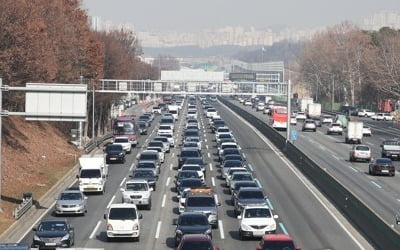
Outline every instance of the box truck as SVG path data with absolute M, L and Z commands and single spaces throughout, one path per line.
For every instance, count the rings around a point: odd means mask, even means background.
M 80 168 L 79 169 L 79 173 L 77 176 L 79 184 L 79 190 L 83 192 L 97 192 L 104 193 L 108 174 L 108 165 L 106 164 L 105 157 L 103 154 L 92 155 L 92 157 L 89 155 L 82 155 L 79 159 Z
M 349 121 L 348 124 L 347 128 L 347 132 L 345 140 L 345 143 L 354 143 L 361 144 L 363 135 L 363 122 L 359 121 Z

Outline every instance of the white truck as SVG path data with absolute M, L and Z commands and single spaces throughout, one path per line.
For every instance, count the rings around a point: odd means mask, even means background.
M 92 155 L 92 157 L 89 155 L 82 155 L 79 159 L 80 168 L 79 169 L 79 174 L 77 175 L 79 186 L 79 190 L 83 192 L 99 192 L 104 194 L 108 173 L 108 166 L 106 163 L 105 158 L 103 154 Z
M 174 118 L 175 121 L 178 120 L 179 110 L 180 107 L 177 105 L 168 105 L 168 112 L 172 114 Z
M 313 99 L 311 98 L 303 98 L 301 99 L 300 100 L 300 111 L 305 112 L 306 112 L 307 106 L 308 104 L 312 104 L 313 103 Z
M 359 121 L 349 121 L 347 127 L 347 132 L 345 140 L 345 143 L 354 143 L 361 144 L 363 136 L 363 122 Z
M 321 104 L 319 103 L 309 103 L 308 105 L 307 103 L 306 114 L 308 118 L 320 117 L 321 113 Z

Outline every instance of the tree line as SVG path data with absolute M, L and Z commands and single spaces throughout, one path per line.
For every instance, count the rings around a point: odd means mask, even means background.
M 80 77 L 91 80 L 86 82 L 89 89 L 96 88 L 98 84 L 97 80 L 102 78 L 115 79 L 156 79 L 159 74 L 158 69 L 141 61 L 140 56 L 142 52 L 138 39 L 131 31 L 117 30 L 110 32 L 98 32 L 90 30 L 87 11 L 82 8 L 81 0 L 1 0 L 0 9 L 0 76 L 3 80 L 3 84 L 11 86 L 24 86 L 26 82 L 61 83 L 80 83 Z M 88 114 L 90 114 L 93 107 L 97 113 L 95 127 L 96 133 L 102 132 L 106 126 L 110 116 L 109 111 L 112 103 L 121 97 L 117 95 L 106 95 L 96 94 L 96 106 L 92 107 L 89 93 L 88 98 Z M 19 111 L 24 110 L 24 93 L 4 93 L 3 105 L 4 109 Z M 59 123 L 58 125 L 64 132 L 68 132 L 75 124 Z M 88 124 L 85 130 L 90 132 L 92 124 Z
M 381 99 L 391 98 L 394 100 L 398 100 L 400 96 L 400 31 L 389 28 L 383 28 L 378 31 L 365 31 L 350 23 L 346 22 L 341 24 L 331 27 L 324 31 L 317 34 L 309 41 L 304 43 L 297 61 L 300 73 L 303 81 L 308 83 L 309 90 L 314 98 L 321 100 L 329 100 L 329 102 L 343 103 L 347 103 L 354 106 L 361 105 L 376 105 Z

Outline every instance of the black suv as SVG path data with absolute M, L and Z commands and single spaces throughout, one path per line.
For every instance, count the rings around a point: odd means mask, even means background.
M 125 161 L 125 152 L 122 146 L 123 145 L 114 144 L 110 144 L 105 148 L 106 158 L 106 162 L 107 164 L 111 162 L 120 162 L 124 163 Z
M 212 237 L 212 231 L 211 226 L 209 223 L 206 215 L 202 213 L 194 212 L 183 212 L 179 217 L 174 223 L 176 225 L 175 234 L 175 246 L 177 246 L 180 242 L 182 238 L 185 234 L 201 234 L 208 235 L 211 239 Z
M 235 215 L 239 215 L 242 212 L 243 208 L 247 205 L 263 205 L 267 204 L 266 199 L 264 195 L 263 190 L 257 187 L 256 188 L 252 187 L 244 187 L 240 188 L 237 194 L 234 198 L 234 209 Z
M 181 151 L 181 152 L 178 156 L 178 167 L 180 168 L 187 159 L 192 158 L 201 158 L 201 154 L 198 150 L 194 149 L 185 149 Z

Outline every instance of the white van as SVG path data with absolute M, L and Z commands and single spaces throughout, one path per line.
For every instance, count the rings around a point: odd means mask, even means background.
M 104 219 L 106 219 L 106 232 L 107 240 L 114 238 L 132 238 L 138 241 L 140 236 L 140 226 L 139 219 L 142 219 L 142 215 L 137 213 L 137 208 L 135 204 L 123 203 L 124 204 L 118 203 L 120 204 L 112 204 L 109 209 L 107 213 L 104 215 Z
M 104 193 L 108 174 L 108 166 L 105 162 L 105 158 L 103 154 L 100 154 L 91 156 L 89 155 L 83 155 L 79 158 L 79 162 L 80 166 L 79 173 L 77 176 L 79 183 L 79 190 L 83 192 L 99 192 Z

